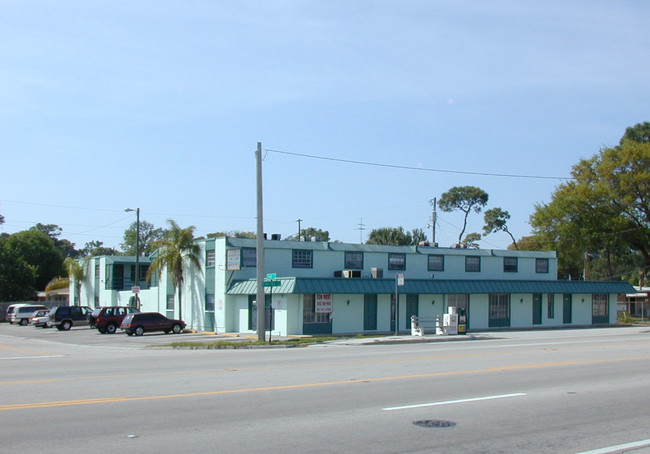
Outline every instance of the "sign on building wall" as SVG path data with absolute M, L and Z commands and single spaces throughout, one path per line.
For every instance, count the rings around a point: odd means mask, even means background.
M 236 271 L 241 270 L 241 254 L 240 249 L 227 249 L 227 265 L 226 267 L 228 271 Z
M 315 313 L 332 313 L 332 294 L 316 294 L 315 297 L 316 298 L 315 305 Z

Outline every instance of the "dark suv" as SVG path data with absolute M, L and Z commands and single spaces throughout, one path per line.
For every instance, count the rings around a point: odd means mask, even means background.
M 137 308 L 130 306 L 117 306 L 115 307 L 102 307 L 95 317 L 95 326 L 100 333 L 104 334 L 106 333 L 113 334 L 121 324 L 125 316 L 129 314 L 133 314 L 141 312 Z
M 67 331 L 73 326 L 83 326 L 89 324 L 89 316 L 92 311 L 90 307 L 84 306 L 60 306 L 52 309 L 49 314 L 49 319 L 48 323 L 50 326 L 54 326 L 59 330 Z
M 130 336 L 134 334 L 140 337 L 144 332 L 161 331 L 167 333 L 172 332 L 177 335 L 182 332 L 186 325 L 182 320 L 170 319 L 159 313 L 151 312 L 146 313 L 127 314 L 119 327 Z

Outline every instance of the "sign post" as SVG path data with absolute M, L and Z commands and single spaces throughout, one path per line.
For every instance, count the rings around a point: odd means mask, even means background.
M 273 318 L 273 306 L 272 293 L 273 287 L 277 287 L 281 286 L 281 281 L 277 279 L 276 273 L 271 273 L 267 274 L 265 279 L 262 283 L 262 287 L 269 287 L 270 295 L 269 320 L 269 344 L 272 340 Z M 264 317 L 266 320 L 266 305 L 264 300 L 264 306 L 263 304 L 264 312 Z M 258 310 L 260 310 L 259 303 L 258 305 Z
M 404 286 L 404 274 L 397 274 L 395 284 L 395 335 L 399 334 L 398 333 L 399 319 L 399 296 L 398 289 L 400 286 Z

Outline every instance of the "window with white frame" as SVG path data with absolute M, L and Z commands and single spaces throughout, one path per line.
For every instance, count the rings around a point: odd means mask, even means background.
M 313 257 L 313 250 L 296 249 L 292 251 L 292 268 L 313 268 L 313 263 L 312 259 Z
M 466 256 L 465 259 L 465 271 L 468 272 L 480 272 L 481 270 L 481 261 L 479 256 Z
M 428 271 L 444 271 L 444 256 L 442 255 L 428 255 Z

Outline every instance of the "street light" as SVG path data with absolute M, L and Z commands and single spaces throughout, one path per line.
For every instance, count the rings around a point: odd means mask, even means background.
M 138 296 L 139 288 L 139 223 L 140 209 L 138 208 L 134 209 L 128 208 L 124 212 L 136 212 L 136 256 L 135 273 L 134 288 L 133 288 L 135 295 L 135 305 L 139 310 L 139 294 Z

